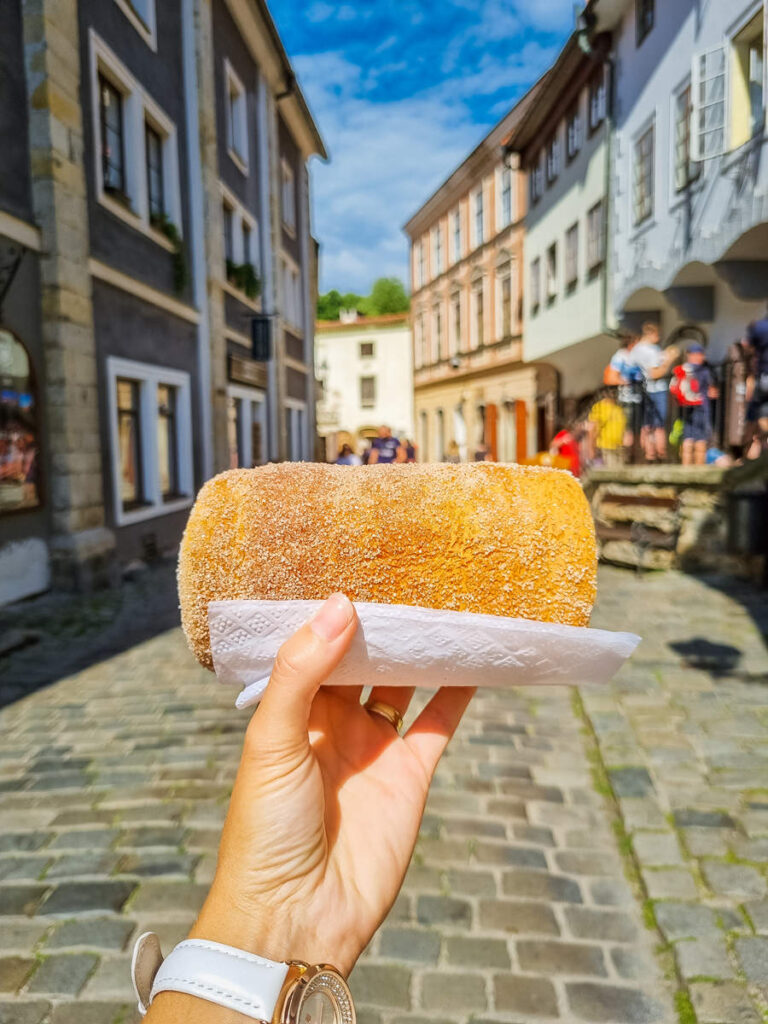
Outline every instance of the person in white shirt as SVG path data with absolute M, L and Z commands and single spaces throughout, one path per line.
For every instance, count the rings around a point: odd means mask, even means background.
M 679 356 L 679 350 L 673 346 L 663 351 L 659 345 L 660 333 L 658 324 L 649 320 L 643 324 L 641 339 L 631 352 L 632 361 L 642 372 L 645 391 L 641 437 L 641 441 L 647 462 L 663 461 L 666 456 L 666 424 L 669 388 L 667 376 Z

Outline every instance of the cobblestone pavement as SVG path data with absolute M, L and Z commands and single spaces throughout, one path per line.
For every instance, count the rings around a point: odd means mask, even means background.
M 648 639 L 610 690 L 527 689 L 479 694 L 437 774 L 417 850 L 402 895 L 352 976 L 362 1024 L 584 1021 L 609 1024 L 731 1024 L 761 1021 L 768 989 L 768 903 L 765 898 L 768 857 L 768 686 L 759 679 L 767 660 L 756 625 L 739 603 L 701 582 L 674 575 L 638 580 L 619 571 L 604 570 L 596 625 L 636 629 Z M 142 929 L 158 930 L 165 949 L 184 936 L 205 894 L 246 720 L 232 709 L 232 695 L 195 666 L 176 630 L 99 663 L 3 710 L 0 723 L 0 1024 L 127 1024 L 135 1018 L 128 975 L 130 941 Z M 709 658 L 711 667 L 686 667 L 686 662 Z

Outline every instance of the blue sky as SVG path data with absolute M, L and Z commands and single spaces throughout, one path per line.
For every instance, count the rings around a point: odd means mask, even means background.
M 375 277 L 392 274 L 407 280 L 407 242 L 400 227 L 556 57 L 573 24 L 574 0 L 389 0 L 359 0 L 353 3 L 332 3 L 327 0 L 270 0 L 271 10 L 332 157 L 328 166 L 313 160 L 314 229 L 322 247 L 320 288 L 366 293 Z

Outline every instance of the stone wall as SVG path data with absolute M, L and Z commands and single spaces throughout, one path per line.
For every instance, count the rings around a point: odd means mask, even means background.
M 594 515 L 601 561 L 650 569 L 680 568 L 686 571 L 719 572 L 761 579 L 765 566 L 765 553 L 739 551 L 732 536 L 734 508 L 744 496 L 764 494 L 768 485 L 768 458 L 736 467 L 628 466 L 615 469 L 594 469 L 584 479 L 584 487 Z

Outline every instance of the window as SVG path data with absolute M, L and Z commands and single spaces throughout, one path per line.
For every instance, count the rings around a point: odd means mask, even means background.
M 116 522 L 120 526 L 191 505 L 194 484 L 192 462 L 191 393 L 189 374 L 161 366 L 108 357 L 107 364 L 109 390 L 113 496 Z
M 99 75 L 100 114 L 102 165 L 102 175 L 103 187 L 106 192 L 115 193 L 122 196 L 126 195 L 125 152 L 123 110 L 123 98 L 121 92 L 110 82 L 103 75 Z
M 164 230 L 157 230 L 160 219 L 164 227 L 173 226 L 179 236 L 183 233 L 176 127 L 105 43 L 91 30 L 89 34 L 91 57 L 90 61 L 96 198 L 112 215 L 125 221 L 134 229 L 147 235 L 169 252 L 176 247 Z
M 561 166 L 561 149 L 559 135 L 555 134 L 551 139 L 546 148 L 546 175 L 547 185 L 550 186 L 554 183 L 560 172 Z
M 36 390 L 34 384 L 33 370 L 26 348 L 11 332 L 0 327 L 0 515 L 38 506 L 40 502 L 40 440 Z
M 252 248 L 252 230 L 250 226 L 247 222 L 243 221 L 242 226 L 242 255 L 244 263 L 254 263 Z
M 287 448 L 287 453 L 289 461 L 301 461 L 306 458 L 305 451 L 306 424 L 307 420 L 306 406 L 302 403 L 292 401 L 285 407 L 285 417 Z
M 690 83 L 677 94 L 675 101 L 675 137 L 674 141 L 675 187 L 678 192 L 683 190 L 698 177 L 701 165 L 691 159 L 692 92 Z
M 636 38 L 638 47 L 642 44 L 644 40 L 654 27 L 655 7 L 655 0 L 636 0 Z
M 474 218 L 473 216 L 474 238 L 474 248 L 482 245 L 484 241 L 484 199 L 482 185 L 474 194 L 473 200 Z
M 633 219 L 636 226 L 641 224 L 652 216 L 654 208 L 654 162 L 655 158 L 654 147 L 655 126 L 651 125 L 636 141 L 634 151 L 633 184 Z
M 161 496 L 165 502 L 178 495 L 176 406 L 177 396 L 176 388 L 161 383 L 157 388 L 158 415 L 157 422 L 157 446 Z
M 557 243 L 553 243 L 547 251 L 545 285 L 545 292 L 547 304 L 550 305 L 556 300 L 557 294 Z
M 588 89 L 589 127 L 590 133 L 595 132 L 605 119 L 607 107 L 607 91 L 604 65 L 599 65 L 591 76 Z
M 461 342 L 462 322 L 461 309 L 461 293 L 458 291 L 453 293 L 451 300 L 452 340 L 452 349 L 451 354 L 455 355 L 459 353 L 462 347 Z
M 235 262 L 234 247 L 234 209 L 225 201 L 222 206 L 223 218 L 225 259 L 228 265 Z
M 163 145 L 161 135 L 147 122 L 145 126 L 145 141 L 147 172 L 147 188 L 150 220 L 162 220 L 165 214 L 165 208 L 163 178 L 163 158 L 162 151 Z
M 423 287 L 426 282 L 426 259 L 425 240 L 421 239 L 418 244 L 418 260 L 417 264 L 418 268 L 418 286 Z
M 472 334 L 473 347 L 481 347 L 484 342 L 484 302 L 483 279 L 478 279 L 473 283 L 472 290 L 473 315 Z
M 369 409 L 374 407 L 376 403 L 376 378 L 372 376 L 367 376 L 359 378 L 360 392 L 360 404 L 363 409 Z
M 442 308 L 440 304 L 435 304 L 433 313 L 434 332 L 432 362 L 439 362 L 443 355 L 443 323 Z
M 732 50 L 732 66 L 731 109 L 732 126 L 730 148 L 738 148 L 763 130 L 765 119 L 764 94 L 764 17 L 762 9 L 733 39 Z
M 419 313 L 415 319 L 414 342 L 414 355 L 415 365 L 418 367 L 426 366 L 427 361 L 424 313 Z
M 567 116 L 566 123 L 566 137 L 567 159 L 570 161 L 574 159 L 582 147 L 583 141 L 583 130 L 581 114 L 578 103 L 572 107 Z
M 287 161 L 281 160 L 281 205 L 283 225 L 292 233 L 296 231 L 296 206 L 295 179 L 293 169 Z
M 434 258 L 434 271 L 435 275 L 443 274 L 444 266 L 443 234 L 442 229 L 438 224 L 433 230 L 432 239 L 432 243 Z
M 243 173 L 247 173 L 248 166 L 247 127 L 247 104 L 245 88 L 229 62 L 225 59 L 226 113 L 227 147 L 230 156 Z
M 541 300 L 541 261 L 538 257 L 531 262 L 530 273 L 530 282 L 531 296 L 530 303 L 532 315 L 536 315 L 540 308 Z
M 578 222 L 570 227 L 566 233 L 565 248 L 565 284 L 567 289 L 571 291 L 575 288 L 578 278 L 578 256 L 579 234 L 579 227 Z
M 544 187 L 544 181 L 543 158 L 541 154 L 538 154 L 530 170 L 530 191 L 532 204 L 537 203 L 543 195 Z
M 136 507 L 143 502 L 142 460 L 140 430 L 139 385 L 137 381 L 117 379 L 117 394 L 120 482 L 120 493 L 123 511 Z
M 452 215 L 452 229 L 453 251 L 453 261 L 457 262 L 461 259 L 462 253 L 461 215 L 458 209 Z
M 375 342 L 372 341 L 368 342 L 361 342 L 359 345 L 359 352 L 360 358 L 373 358 L 375 355 Z
M 302 328 L 302 304 L 300 274 L 297 266 L 283 257 L 284 318 L 288 324 L 296 328 Z
M 264 394 L 257 389 L 230 384 L 227 389 L 229 468 L 249 468 L 265 464 L 268 457 L 266 449 L 266 404 Z
M 512 220 L 512 172 L 510 168 L 506 166 L 502 166 L 500 174 L 500 219 L 499 228 L 502 229 L 510 224 Z
M 499 340 L 510 337 L 512 333 L 512 291 L 511 264 L 508 260 L 497 269 L 497 286 L 498 306 L 497 310 L 498 334 Z
M 726 148 L 726 49 L 721 46 L 697 55 L 693 63 L 693 120 L 692 135 L 694 160 L 702 160 L 722 155 Z
M 444 461 L 445 455 L 445 441 L 444 418 L 444 410 L 438 409 L 435 414 L 435 427 L 436 449 L 436 459 L 440 462 Z
M 604 204 L 602 200 L 588 210 L 587 219 L 587 271 L 592 271 L 602 263 L 604 258 Z

